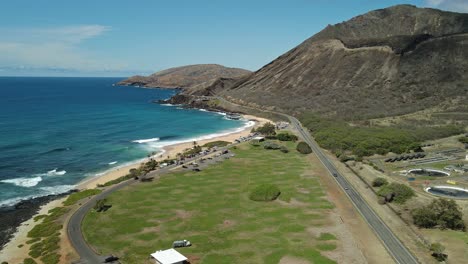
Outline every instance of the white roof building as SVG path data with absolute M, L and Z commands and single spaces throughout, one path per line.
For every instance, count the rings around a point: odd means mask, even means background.
M 187 258 L 174 249 L 172 247 L 171 249 L 163 250 L 152 253 L 151 256 L 155 261 L 155 263 L 160 264 L 180 264 L 184 263 L 187 259 Z

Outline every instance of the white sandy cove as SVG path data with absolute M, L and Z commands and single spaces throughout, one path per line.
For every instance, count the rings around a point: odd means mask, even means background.
M 0 261 L 7 261 L 11 264 L 16 263 L 22 263 L 21 261 L 28 256 L 29 245 L 28 247 L 25 242 L 28 240 L 27 233 L 33 228 L 35 224 L 32 218 L 30 220 L 23 222 L 14 235 L 10 242 L 6 244 L 4 248 L 0 253 Z M 120 167 L 114 170 L 109 171 L 105 174 L 87 179 L 78 184 L 78 189 L 89 189 L 96 188 L 98 184 L 102 184 L 126 175 L 130 169 L 140 167 L 141 161 L 127 166 Z M 186 142 L 163 147 L 164 153 L 151 157 L 157 160 L 162 160 L 168 157 L 175 158 L 178 153 L 182 153 L 185 149 L 193 147 L 193 142 Z M 248 136 L 253 126 L 249 127 L 245 127 L 243 130 L 220 136 L 207 139 L 198 140 L 197 143 L 200 145 L 215 141 L 225 141 L 232 142 L 238 138 Z M 60 206 L 64 198 L 63 199 L 55 200 L 41 207 L 40 212 L 36 215 L 45 214 L 51 209 Z M 262 126 L 264 124 L 271 121 L 267 119 L 249 115 L 243 115 L 244 120 L 256 121 L 254 127 Z M 22 244 L 24 245 L 21 249 L 17 246 Z

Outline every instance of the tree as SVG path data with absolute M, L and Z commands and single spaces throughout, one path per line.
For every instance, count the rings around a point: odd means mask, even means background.
M 430 247 L 430 250 L 433 252 L 432 255 L 435 258 L 439 261 L 441 262 L 446 260 L 448 257 L 448 255 L 446 254 L 444 254 L 445 248 L 441 243 L 432 243 Z
M 376 178 L 372 183 L 372 186 L 375 187 L 380 187 L 388 184 L 388 182 L 385 178 L 380 177 Z
M 307 143 L 300 141 L 302 142 L 299 142 L 296 148 L 297 151 L 303 154 L 308 154 L 312 153 L 312 149 L 310 147 Z
M 429 228 L 439 227 L 443 229 L 449 228 L 455 230 L 465 230 L 466 226 L 463 220 L 463 214 L 454 200 L 450 200 L 442 198 L 432 200 L 432 203 L 426 206 L 413 210 L 412 215 L 414 224 L 418 226 L 418 227 Z
M 280 134 L 276 134 L 278 135 L 276 136 L 278 140 L 283 141 L 295 141 L 293 142 L 297 141 L 298 137 L 295 135 L 287 133 L 278 133 Z
M 412 213 L 413 221 L 416 226 L 426 228 L 432 228 L 436 226 L 437 224 L 437 216 L 436 214 L 431 208 L 427 207 L 423 207 L 421 208 L 415 209 Z
M 415 192 L 408 186 L 403 184 L 395 183 L 392 183 L 385 185 L 378 191 L 377 195 L 391 199 L 386 201 L 389 202 L 394 201 L 397 203 L 403 204 L 404 203 L 415 195 Z
M 457 140 L 459 140 L 459 142 L 466 144 L 468 144 L 468 137 L 466 136 L 462 137 L 461 137 Z
M 269 122 L 267 122 L 262 126 L 257 128 L 256 131 L 256 132 L 260 133 L 264 135 L 275 135 L 275 125 Z

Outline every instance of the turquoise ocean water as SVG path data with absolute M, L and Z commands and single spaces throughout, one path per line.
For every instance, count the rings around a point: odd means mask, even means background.
M 106 171 L 144 158 L 153 151 L 160 151 L 161 147 L 180 142 L 198 140 L 232 132 L 250 125 L 245 121 L 227 120 L 222 113 L 207 112 L 202 110 L 189 110 L 176 106 L 154 104 L 153 100 L 166 99 L 175 94 L 176 90 L 147 89 L 131 87 L 111 86 L 121 79 L 115 78 L 44 78 L 0 77 L 0 206 L 12 205 L 23 199 L 65 192 L 73 188 L 80 181 L 88 177 L 94 177 Z

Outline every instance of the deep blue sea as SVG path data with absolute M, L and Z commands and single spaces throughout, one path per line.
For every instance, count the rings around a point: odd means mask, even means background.
M 245 126 L 247 122 L 228 120 L 220 113 L 183 109 L 178 106 L 154 104 L 153 100 L 166 99 L 175 94 L 176 90 L 147 89 L 131 87 L 112 86 L 122 78 L 44 78 L 0 77 L 0 206 L 11 205 L 23 199 L 64 192 L 73 188 L 75 184 L 88 177 L 92 177 L 110 169 L 139 160 L 164 146 L 178 142 L 191 141 L 231 132 Z

